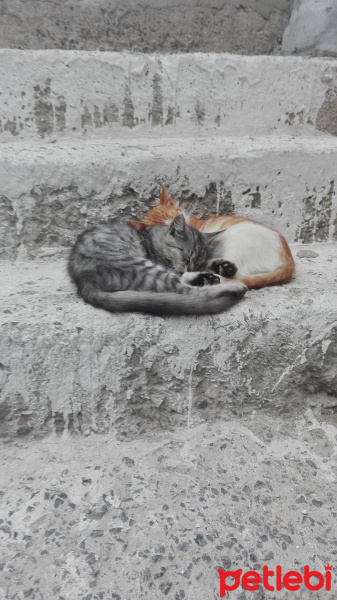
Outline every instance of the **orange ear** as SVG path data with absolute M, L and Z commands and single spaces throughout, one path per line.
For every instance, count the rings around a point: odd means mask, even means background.
M 141 233 L 145 231 L 147 227 L 146 226 L 143 222 L 135 221 L 131 220 L 126 222 L 137 230 L 137 232 Z
M 174 204 L 174 203 L 172 199 L 169 195 L 167 190 L 163 185 L 162 187 L 162 191 L 160 196 L 159 205 L 173 206 Z

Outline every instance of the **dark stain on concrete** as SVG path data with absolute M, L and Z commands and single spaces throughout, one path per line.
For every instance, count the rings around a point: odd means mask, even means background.
M 231 191 L 227 191 L 223 181 L 220 181 L 218 189 L 218 194 L 219 198 L 218 202 L 219 210 L 218 209 L 219 215 L 224 214 L 235 214 L 235 207 L 232 200 L 232 195 Z
M 221 181 L 218 187 L 215 182 L 211 182 L 207 187 L 203 196 L 200 196 L 194 193 L 190 193 L 189 190 L 182 190 L 180 197 L 176 198 L 182 208 L 187 212 L 199 218 L 205 219 L 215 215 L 219 212 L 219 214 L 226 214 L 234 212 L 234 206 L 232 200 L 231 192 L 226 190 L 223 181 Z
M 30 195 L 35 203 L 29 208 L 24 205 L 21 216 L 22 222 L 21 239 L 29 254 L 33 257 L 38 249 L 43 246 L 56 247 L 54 246 L 68 247 L 75 241 L 77 234 L 87 226 L 88 221 L 87 216 L 81 213 L 81 207 L 85 205 L 90 207 L 95 202 L 94 194 L 83 197 L 78 191 L 77 186 L 70 186 L 60 189 L 56 189 L 42 185 L 31 190 Z M 97 205 L 97 214 L 100 209 Z
M 62 131 L 66 130 L 66 108 L 67 110 L 66 102 L 65 98 L 63 96 L 59 96 L 58 99 L 58 104 L 55 105 L 55 110 L 56 126 L 57 130 Z
M 57 436 L 62 436 L 63 433 L 65 428 L 65 418 L 62 412 L 56 411 L 54 415 L 54 426 L 55 432 Z
M 295 119 L 295 113 L 293 112 L 286 112 L 287 117 L 285 121 L 285 125 L 286 124 L 291 126 L 294 125 Z
M 92 116 L 87 106 L 88 105 L 85 105 L 81 117 L 81 124 L 82 128 L 86 128 L 88 126 L 92 126 L 93 122 Z
M 174 121 L 174 111 L 173 107 L 169 106 L 168 105 L 167 113 L 166 122 L 165 120 L 165 125 L 172 125 Z
M 334 220 L 333 224 L 334 228 L 332 236 L 333 241 L 337 241 L 337 215 L 336 218 Z
M 315 188 L 313 189 L 313 193 L 306 196 L 302 201 L 302 223 L 298 228 L 295 237 L 295 241 L 301 241 L 305 243 L 320 242 L 327 241 L 329 237 L 329 233 L 332 207 L 332 199 L 335 194 L 334 185 L 334 180 L 329 181 L 329 187 L 318 203 L 317 200 L 317 192 Z
M 317 198 L 315 188 L 314 190 L 314 194 L 307 195 L 302 201 L 302 222 L 295 236 L 295 242 L 300 240 L 306 243 L 312 243 L 314 238 L 314 220 L 316 211 L 315 210 L 315 203 Z M 306 191 L 309 192 L 309 190 Z
M 18 134 L 17 128 L 17 124 L 14 119 L 13 121 L 8 120 L 5 124 L 4 127 L 4 131 L 9 131 L 13 136 L 17 136 Z
M 259 185 L 258 187 L 257 185 L 256 190 L 257 191 L 249 193 L 249 196 L 252 198 L 251 203 L 251 208 L 257 209 L 261 208 L 261 194 L 259 191 Z
M 84 129 L 89 126 L 93 126 L 99 128 L 107 124 L 118 122 L 119 112 L 117 105 L 111 101 L 105 103 L 102 111 L 98 106 L 94 105 L 93 113 L 91 113 L 87 105 L 84 105 L 83 110 L 81 117 L 81 125 Z
M 116 104 L 112 102 L 108 102 L 110 103 L 105 103 L 103 110 L 103 123 L 106 124 L 110 124 L 118 121 L 119 112 L 118 108 Z
M 68 248 L 74 243 L 78 234 L 88 227 L 102 224 L 111 223 L 117 220 L 140 219 L 148 212 L 150 206 L 154 206 L 158 200 L 160 187 L 156 185 L 147 198 L 142 199 L 137 191 L 130 186 L 125 186 L 119 196 L 113 192 L 104 199 L 93 190 L 85 195 L 81 194 L 76 186 L 72 185 L 57 189 L 44 185 L 40 185 L 30 191 L 30 200 L 35 201 L 22 204 L 20 210 L 20 221 L 22 225 L 19 238 L 16 234 L 16 221 L 17 217 L 9 200 L 0 196 L 0 251 L 6 252 L 6 256 L 15 255 L 16 249 L 20 242 L 24 245 L 30 257 L 36 256 L 41 247 L 59 247 Z M 8 214 L 13 214 L 13 222 L 8 218 Z
M 315 126 L 318 130 L 337 136 L 337 86 L 333 90 L 331 89 L 327 90 L 326 93 L 325 98 L 317 114 Z
M 152 126 L 163 125 L 163 99 L 162 82 L 162 78 L 157 72 L 153 78 L 153 82 L 152 86 L 153 90 L 153 94 L 151 112 L 151 122 Z
M 315 241 L 318 242 L 326 241 L 328 240 L 332 206 L 332 198 L 335 194 L 334 187 L 334 180 L 330 181 L 330 186 L 327 192 L 321 199 L 318 206 L 317 213 L 317 218 L 315 234 Z
M 124 106 L 124 111 L 122 115 L 122 122 L 123 126 L 126 126 L 132 129 L 136 124 L 134 116 L 134 106 L 132 102 L 131 90 L 128 84 L 126 84 L 124 98 L 123 102 Z
M 103 123 L 102 120 L 102 116 L 101 112 L 97 106 L 95 104 L 94 106 L 94 110 L 93 119 L 94 125 L 97 129 L 98 128 L 102 127 Z
M 113 401 L 114 394 L 113 390 L 108 389 L 105 384 L 101 389 L 99 396 L 97 400 L 95 415 L 95 424 L 103 431 L 108 431 L 110 426 L 110 422 L 111 420 L 110 415 L 111 405 Z
M 199 100 L 198 99 L 195 105 L 195 112 L 197 121 L 199 125 L 203 125 L 204 123 L 205 118 L 206 114 L 205 108 L 202 106 Z
M 50 84 L 51 80 L 47 79 L 43 88 L 39 85 L 34 86 L 34 95 L 35 101 L 33 110 L 36 124 L 40 137 L 44 138 L 46 135 L 50 135 L 54 129 L 54 108 L 50 98 L 51 92 Z
M 11 200 L 5 196 L 0 195 L 0 258 L 9 258 L 13 259 L 17 256 L 17 251 L 20 245 L 20 239 L 17 233 L 17 225 L 18 219 Z
M 304 122 L 303 110 L 300 111 L 296 113 L 294 112 L 286 112 L 287 117 L 284 123 L 290 126 L 303 124 Z

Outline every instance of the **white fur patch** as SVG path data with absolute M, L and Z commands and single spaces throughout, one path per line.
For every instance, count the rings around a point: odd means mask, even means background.
M 214 247 L 213 258 L 219 259 L 223 258 L 234 263 L 238 269 L 237 275 L 243 276 L 247 276 L 260 273 L 265 273 L 274 271 L 282 265 L 282 253 L 283 247 L 278 233 L 259 224 L 253 223 L 248 221 L 244 221 L 232 226 L 227 230 L 217 236 L 211 245 Z

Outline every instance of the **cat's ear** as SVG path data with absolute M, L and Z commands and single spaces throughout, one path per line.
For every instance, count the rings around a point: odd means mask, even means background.
M 167 190 L 163 185 L 159 201 L 159 205 L 172 206 L 174 206 L 174 203 L 172 199 L 169 195 Z
M 185 236 L 186 234 L 186 222 L 184 217 L 183 214 L 178 214 L 173 220 L 170 225 L 169 230 L 170 234 L 174 236 L 176 235 L 179 236 Z
M 135 228 L 138 233 L 141 233 L 145 231 L 147 227 L 146 226 L 143 222 L 135 221 L 131 220 L 126 223 L 130 225 L 134 228 Z

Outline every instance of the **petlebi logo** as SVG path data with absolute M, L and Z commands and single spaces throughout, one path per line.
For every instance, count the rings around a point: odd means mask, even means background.
M 304 566 L 304 571 L 303 575 L 299 572 L 294 570 L 283 572 L 282 567 L 278 565 L 274 571 L 267 566 L 263 566 L 262 575 L 255 571 L 246 571 L 244 574 L 242 568 L 235 571 L 225 571 L 222 569 L 218 569 L 220 580 L 220 597 L 224 597 L 226 593 L 236 590 L 241 585 L 247 591 L 257 591 L 261 585 L 268 591 L 280 591 L 284 589 L 291 591 L 296 591 L 305 588 L 311 591 L 318 591 L 324 588 L 327 592 L 331 590 L 331 575 L 332 565 L 328 564 L 324 566 L 325 570 L 325 574 L 315 570 L 311 570 L 308 565 Z M 230 593 L 227 597 L 230 598 Z

